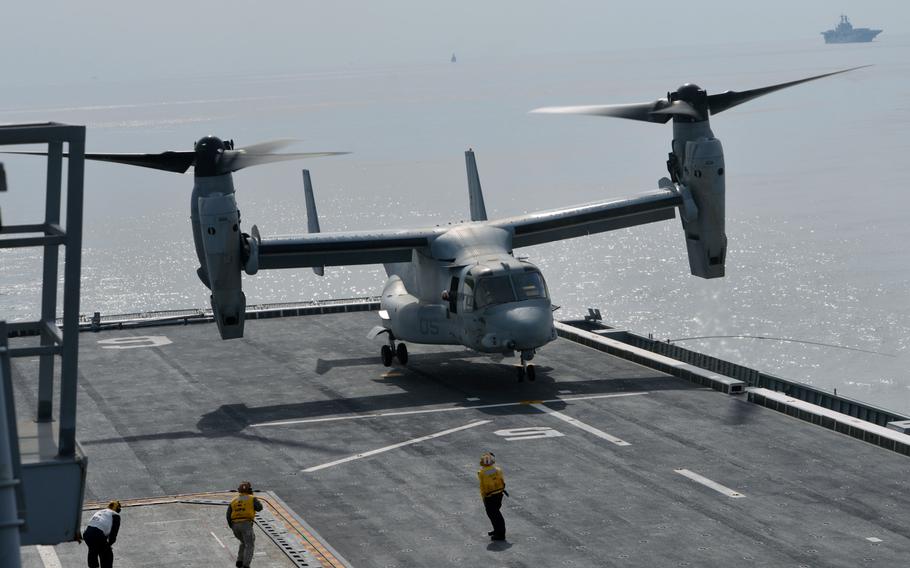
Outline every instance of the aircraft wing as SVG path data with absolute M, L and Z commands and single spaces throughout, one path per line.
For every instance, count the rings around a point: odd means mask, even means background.
M 667 190 L 659 190 L 628 198 L 606 201 L 494 220 L 490 224 L 513 232 L 513 247 L 517 248 L 577 237 L 675 218 L 675 208 L 682 203 L 682 197 L 677 193 Z
M 428 229 L 315 233 L 301 236 L 266 238 L 261 240 L 258 251 L 259 267 L 264 269 L 395 263 L 412 261 L 412 250 L 429 247 L 430 239 L 444 230 L 439 228 Z
M 412 260 L 412 250 L 427 248 L 435 237 L 444 232 L 447 228 L 435 227 L 419 229 L 316 233 L 299 236 L 263 238 L 258 246 L 258 267 L 264 269 L 291 268 L 408 262 Z M 679 194 L 666 190 L 659 190 L 632 197 L 500 219 L 488 222 L 492 226 L 511 231 L 513 235 L 512 246 L 516 248 L 576 237 L 675 218 L 675 209 L 683 201 Z

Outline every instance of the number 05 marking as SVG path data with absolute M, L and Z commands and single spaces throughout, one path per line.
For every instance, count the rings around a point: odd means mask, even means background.
M 437 322 L 430 320 L 421 318 L 419 321 L 419 328 L 421 333 L 427 335 L 438 335 L 439 331 L 439 327 Z
M 506 429 L 495 431 L 494 434 L 505 437 L 507 441 L 526 440 L 539 438 L 558 437 L 564 436 L 564 434 L 554 429 L 547 427 L 523 427 L 525 428 Z

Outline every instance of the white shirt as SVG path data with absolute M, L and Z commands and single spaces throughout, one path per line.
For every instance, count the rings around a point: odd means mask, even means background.
M 110 534 L 113 522 L 113 515 L 120 515 L 113 510 L 105 508 L 96 512 L 91 518 L 88 524 L 89 527 L 95 527 L 101 530 L 105 536 L 109 536 Z

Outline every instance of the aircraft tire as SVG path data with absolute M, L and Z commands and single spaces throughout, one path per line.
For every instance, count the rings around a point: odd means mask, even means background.
M 528 365 L 526 369 L 526 373 L 529 380 L 530 381 L 535 381 L 536 377 L 536 371 L 534 366 L 532 365 Z
M 388 345 L 383 345 L 381 349 L 381 357 L 383 365 L 387 367 L 391 366 L 393 357 L 393 353 L 391 347 Z
M 396 350 L 396 356 L 401 365 L 406 365 L 408 360 L 408 351 L 406 345 L 403 343 L 398 343 Z
M 516 369 L 517 370 L 518 382 L 523 382 L 525 373 L 525 369 L 521 366 L 517 366 Z

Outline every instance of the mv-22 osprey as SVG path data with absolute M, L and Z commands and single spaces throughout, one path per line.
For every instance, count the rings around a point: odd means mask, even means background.
M 370 338 L 384 334 L 387 341 L 381 348 L 381 362 L 388 367 L 396 357 L 403 366 L 409 357 L 405 342 L 465 346 L 483 353 L 520 354 L 519 379 L 536 377 L 531 361 L 538 349 L 556 338 L 551 303 L 544 277 L 535 265 L 513 255 L 514 249 L 674 218 L 679 208 L 691 273 L 702 278 L 723 277 L 726 255 L 724 158 L 722 146 L 709 127 L 709 116 L 786 87 L 852 70 L 848 69 L 752 90 L 709 95 L 695 84 L 686 84 L 654 102 L 633 104 L 542 108 L 531 112 L 601 115 L 658 123 L 673 121 L 673 138 L 667 166 L 671 177 L 659 180 L 658 190 L 631 197 L 493 220 L 488 220 L 473 151 L 466 151 L 466 159 L 471 221 L 452 226 L 411 229 L 321 233 L 308 171 L 303 171 L 309 235 L 264 239 L 254 224 L 249 234 L 242 233 L 231 172 L 250 165 L 334 153 L 274 154 L 281 142 L 266 143 L 239 149 L 213 135 L 200 139 L 192 152 L 166 152 L 158 154 L 86 154 L 86 158 L 180 172 L 195 167 L 195 183 L 191 200 L 191 218 L 201 280 L 211 291 L 211 304 L 222 339 L 243 337 L 246 300 L 241 285 L 241 270 L 252 275 L 263 269 L 311 267 L 320 276 L 326 266 L 384 263 L 388 278 L 381 295 L 380 324 L 370 332 Z

